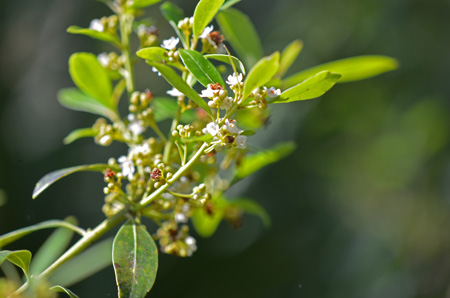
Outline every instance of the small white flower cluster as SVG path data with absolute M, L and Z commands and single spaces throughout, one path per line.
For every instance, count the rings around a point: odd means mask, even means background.
M 229 75 L 226 82 L 234 92 L 236 90 L 239 88 L 243 88 L 243 77 L 242 73 L 238 73 L 236 76 L 236 73 L 231 74 L 233 75 Z
M 214 84 L 208 84 L 206 89 L 201 92 L 200 96 L 203 97 L 209 98 L 208 105 L 209 107 L 214 108 L 220 107 L 220 109 L 225 110 L 227 110 L 231 108 L 233 103 L 233 98 L 228 96 L 228 92 L 218 83 Z
M 177 89 L 176 88 L 172 88 L 172 89 L 167 91 L 166 93 L 170 95 L 170 96 L 177 97 L 185 95 Z
M 196 239 L 194 237 L 190 236 L 189 236 L 185 238 L 184 241 L 187 247 L 186 250 L 187 256 L 191 257 L 193 253 L 197 250 Z
M 169 39 L 163 40 L 161 47 L 166 49 L 170 51 L 175 50 L 179 42 L 179 38 L 172 37 Z
M 203 31 L 199 38 L 204 41 L 206 41 L 207 49 L 209 48 L 211 52 L 217 53 L 220 54 L 225 54 L 226 50 L 222 42 L 223 42 L 223 38 L 218 31 L 214 31 L 214 29 L 213 25 L 209 25 L 211 26 L 206 27 Z
M 100 32 L 104 32 L 105 28 L 105 27 L 100 19 L 93 19 L 90 23 L 89 29 L 94 30 Z
M 217 122 L 211 122 L 206 125 L 206 127 L 201 131 L 205 134 L 209 134 L 214 137 L 213 142 L 219 146 L 223 145 L 228 146 L 234 144 L 238 147 L 242 149 L 246 149 L 246 144 L 247 136 L 242 135 L 243 130 L 239 129 L 237 126 L 236 120 L 232 119 L 225 119 L 224 125 L 221 128 Z
M 139 119 L 133 114 L 129 114 L 128 117 L 129 122 L 128 127 L 129 130 L 135 135 L 140 135 L 144 132 L 146 128 L 144 125 L 143 121 Z

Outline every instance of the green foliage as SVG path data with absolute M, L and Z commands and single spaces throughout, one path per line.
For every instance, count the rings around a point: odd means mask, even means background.
M 292 64 L 296 59 L 300 53 L 303 47 L 303 42 L 299 40 L 296 40 L 291 43 L 282 51 L 280 59 L 280 66 L 278 72 L 275 76 L 280 78 L 284 76 L 284 75 L 288 70 Z
M 201 54 L 196 51 L 179 49 L 179 53 L 182 60 L 186 67 L 195 78 L 205 87 L 210 84 L 220 83 L 223 87 L 225 84 L 221 76 L 212 63 L 209 61 Z
M 229 1 L 225 1 L 225 2 L 220 9 L 220 11 L 221 11 L 225 10 L 234 5 L 237 3 L 238 3 L 242 0 L 227 0 Z
M 144 8 L 155 4 L 160 2 L 162 0 L 133 0 L 131 6 L 133 8 Z
M 115 237 L 113 247 L 113 263 L 116 277 L 116 281 L 119 289 L 119 298 L 125 297 L 134 298 L 140 298 L 145 296 L 152 287 L 156 278 L 156 274 L 158 266 L 158 251 L 155 243 L 144 226 L 129 221 L 123 225 Z
M 94 30 L 86 28 L 82 28 L 78 26 L 70 26 L 67 30 L 68 33 L 77 34 L 88 36 L 92 38 L 107 42 L 113 45 L 118 48 L 120 48 L 121 44 L 120 40 L 117 35 L 114 35 L 110 33 L 106 32 L 101 32 Z
M 262 221 L 265 227 L 268 228 L 271 226 L 271 220 L 269 215 L 265 209 L 259 204 L 255 201 L 251 199 L 245 198 L 239 198 L 233 200 L 229 202 L 229 206 L 233 206 L 238 208 L 245 212 L 245 213 L 254 215 L 259 217 Z
M 22 269 L 27 279 L 28 281 L 30 277 L 29 274 L 29 267 L 31 260 L 32 255 L 30 254 L 32 253 L 27 250 L 21 250 L 13 251 L 3 250 L 5 251 L 0 251 L 0 265 L 6 260 L 10 261 L 12 263 Z
M 209 238 L 214 234 L 223 218 L 223 213 L 226 202 L 222 197 L 220 197 L 213 199 L 215 208 L 210 212 L 209 212 L 204 208 L 197 209 L 194 213 L 192 219 L 192 223 L 196 231 L 201 237 L 205 238 Z
M 176 117 L 178 106 L 177 101 L 172 98 L 158 97 L 153 99 L 152 104 L 154 108 L 154 116 L 156 121 L 159 122 L 168 119 L 172 119 Z M 188 110 L 181 114 L 180 121 L 183 123 L 190 123 L 196 119 L 195 113 L 191 110 Z
M 232 65 L 232 63 L 233 61 L 234 65 L 235 65 L 239 67 L 239 71 L 243 73 L 245 75 L 246 73 L 244 65 L 239 59 L 233 56 L 231 56 L 231 57 L 232 62 L 230 61 L 230 56 L 222 54 L 208 54 L 203 56 L 205 57 L 205 58 L 219 61 Z
M 184 46 L 186 47 L 186 41 L 184 36 L 177 26 L 178 22 L 184 18 L 184 15 L 183 10 L 176 5 L 171 2 L 167 1 L 166 0 L 160 7 L 161 12 L 165 18 L 169 23 L 174 30 Z
M 150 47 L 144 48 L 140 50 L 136 53 L 138 57 L 154 62 L 158 63 L 165 64 L 176 67 L 183 70 L 183 66 L 178 62 L 171 62 L 168 57 L 167 54 L 168 51 L 160 47 L 153 46 L 155 47 Z
M 98 131 L 92 128 L 81 128 L 73 131 L 63 139 L 63 143 L 67 145 L 81 138 L 91 137 L 95 137 L 98 133 Z
M 80 298 L 70 290 L 61 286 L 57 285 L 52 287 L 51 286 L 50 290 L 53 290 L 58 292 L 65 293 L 71 298 Z
M 193 31 L 193 40 L 197 40 L 202 33 L 205 27 L 210 23 L 221 7 L 225 0 L 200 0 L 195 9 L 193 17 L 194 18 Z

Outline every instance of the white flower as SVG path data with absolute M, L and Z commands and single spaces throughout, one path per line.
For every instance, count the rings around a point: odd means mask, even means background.
M 226 97 L 222 102 L 220 106 L 220 109 L 225 110 L 226 110 L 230 109 L 233 103 L 233 98 L 231 97 Z
M 226 127 L 227 131 L 228 132 L 232 134 L 240 134 L 242 131 L 237 126 L 236 120 L 232 119 L 226 119 L 225 122 Z
M 89 29 L 94 30 L 99 32 L 103 32 L 104 30 L 104 26 L 100 19 L 93 19 L 90 23 Z
M 247 136 L 242 135 L 238 135 L 235 140 L 236 145 L 240 148 L 243 149 L 247 148 L 246 147 L 245 142 L 246 144 Z
M 144 143 L 143 145 L 137 145 L 131 148 L 130 150 L 130 154 L 133 155 L 139 155 L 137 154 L 148 155 L 150 152 L 150 148 L 148 143 Z
M 206 127 L 201 131 L 205 134 L 209 134 L 208 133 L 213 136 L 217 135 L 219 131 L 219 125 L 215 122 L 211 122 L 206 125 Z
M 132 178 L 135 171 L 135 169 L 133 161 L 126 156 L 122 156 L 120 157 L 119 157 L 118 161 L 120 164 L 121 169 L 122 167 L 122 174 L 128 178 L 129 179 L 131 179 Z
M 272 87 L 267 90 L 267 91 L 269 98 L 274 98 L 280 96 L 281 92 L 281 90 L 279 89 L 277 89 L 273 87 Z
M 178 97 L 184 95 L 184 94 L 177 89 L 176 88 L 172 88 L 172 89 L 167 91 L 167 94 L 171 95 L 169 96 Z
M 188 216 L 187 218 L 186 214 L 182 213 L 175 213 L 174 218 L 175 222 L 180 223 L 187 223 L 188 221 Z
M 152 71 L 158 74 L 158 76 L 161 76 L 161 74 L 158 70 L 157 68 L 153 67 L 152 66 Z
M 207 89 L 203 90 L 202 91 L 200 95 L 202 97 L 213 98 L 215 94 L 216 92 L 217 94 L 217 90 L 215 90 L 211 88 L 212 84 L 208 84 L 207 87 Z
M 104 52 L 102 53 L 100 53 L 97 57 L 97 59 L 102 66 L 106 68 L 110 64 L 110 60 L 111 60 L 108 54 Z
M 196 241 L 192 236 L 189 236 L 185 238 L 184 241 L 186 243 L 187 247 L 187 252 L 186 250 L 187 256 L 192 256 L 193 252 L 195 252 L 197 250 Z
M 200 36 L 200 38 L 204 38 L 208 39 L 209 42 L 210 38 L 210 34 L 213 30 L 213 25 L 210 26 L 205 28 Z
M 131 122 L 128 124 L 128 128 L 133 134 L 138 135 L 142 134 L 145 130 L 146 129 L 143 124 L 143 121 L 136 118 L 134 114 L 129 114 L 128 116 L 128 120 Z
M 233 86 L 237 85 L 242 82 L 243 77 L 242 73 L 239 73 L 236 78 L 236 74 L 234 72 L 233 74 L 228 76 L 228 78 L 226 82 L 231 87 L 235 87 Z
M 161 47 L 162 47 L 168 50 L 172 50 L 176 48 L 176 47 L 179 42 L 179 38 L 172 37 L 169 39 L 163 40 L 163 44 L 162 42 Z

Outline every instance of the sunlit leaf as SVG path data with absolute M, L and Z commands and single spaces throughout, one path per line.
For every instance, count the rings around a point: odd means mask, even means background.
M 69 71 L 72 79 L 79 89 L 83 91 L 86 94 L 96 99 L 110 109 L 115 110 L 115 106 L 112 100 L 112 84 L 107 72 L 99 62 L 94 54 L 81 52 L 81 53 L 73 53 L 69 59 Z
M 33 275 L 38 274 L 42 272 L 58 258 L 62 254 L 69 244 L 74 232 L 73 230 L 63 227 L 61 227 L 54 231 L 47 239 L 44 243 L 39 249 L 34 256 L 33 260 L 30 266 L 30 273 Z M 78 224 L 77 220 L 73 217 L 69 217 L 64 220 L 67 222 L 74 225 Z
M 224 54 L 206 54 L 208 55 L 204 55 L 204 57 L 210 60 L 212 59 L 223 62 L 229 64 L 231 64 L 229 56 Z M 240 72 L 241 72 L 245 75 L 246 73 L 244 65 L 239 59 L 233 56 L 231 56 L 231 58 L 234 64 L 239 67 Z
M 242 0 L 229 0 L 225 2 L 220 9 L 220 11 L 225 10 L 230 7 L 241 1 Z
M 219 83 L 223 86 L 225 85 L 223 80 L 221 76 L 212 63 L 206 59 L 203 55 L 196 51 L 179 49 L 179 53 L 182 60 L 184 64 L 194 77 L 205 87 L 209 84 Z
M 133 0 L 131 6 L 131 8 L 144 8 L 155 4 L 161 1 L 162 0 Z
M 92 128 L 80 128 L 82 129 L 77 129 L 73 131 L 63 139 L 63 143 L 67 145 L 81 138 L 89 137 L 93 137 L 97 135 L 98 133 L 98 131 Z
M 257 88 L 263 85 L 271 80 L 278 70 L 279 66 L 279 60 L 280 56 L 279 52 L 276 52 L 271 55 L 263 58 L 256 63 L 254 67 L 250 70 L 244 82 L 243 99 L 244 104 L 248 96 Z
M 215 17 L 225 37 L 232 47 L 243 61 L 247 67 L 251 67 L 264 55 L 263 52 L 262 45 L 256 30 L 247 15 L 234 8 L 229 8 L 221 12 Z
M 316 98 L 321 96 L 334 86 L 339 79 L 341 78 L 341 74 L 331 73 L 328 71 L 322 71 L 297 85 L 293 87 L 282 92 L 280 96 L 273 101 L 275 103 L 286 103 L 300 100 L 304 100 Z
M 186 42 L 184 35 L 180 30 L 178 27 L 178 22 L 184 18 L 184 15 L 183 10 L 176 5 L 171 2 L 167 1 L 166 0 L 160 7 L 161 12 L 165 18 L 169 23 L 176 33 L 180 39 L 184 47 L 187 47 Z
M 193 225 L 198 234 L 202 237 L 206 238 L 210 237 L 214 234 L 223 218 L 224 206 L 225 208 L 227 204 L 226 200 L 221 197 L 213 198 L 210 204 L 212 203 L 212 205 L 208 205 L 208 212 L 204 207 L 196 209 L 193 215 L 192 220 Z
M 193 19 L 194 17 L 193 32 L 193 37 L 196 41 L 202 33 L 204 29 L 213 19 L 221 7 L 225 0 L 200 0 L 197 5 L 194 12 Z
M 236 178 L 241 179 L 250 175 L 263 167 L 275 162 L 287 156 L 295 150 L 296 146 L 294 142 L 285 142 L 277 145 L 270 149 L 261 151 L 249 156 L 245 157 L 239 166 L 236 171 Z
M 212 113 L 210 109 L 205 100 L 200 97 L 197 92 L 188 85 L 173 69 L 168 66 L 158 63 L 147 61 L 148 64 L 156 68 L 167 81 L 170 84 L 185 95 L 194 102 L 200 107 L 204 109 L 208 114 L 212 116 Z
M 47 174 L 39 180 L 35 187 L 33 191 L 33 199 L 34 199 L 52 184 L 62 178 L 74 173 L 82 171 L 89 171 L 102 172 L 109 167 L 111 167 L 106 164 L 94 164 L 90 165 L 86 165 L 76 166 L 68 168 L 57 170 Z
M 121 46 L 121 43 L 119 37 L 110 33 L 106 32 L 99 32 L 99 31 L 86 28 L 82 28 L 77 26 L 70 26 L 67 30 L 68 33 L 77 34 L 88 36 L 92 38 L 104 41 L 112 44 L 118 48 L 122 47 Z
M 24 273 L 27 278 L 28 281 L 29 277 L 29 267 L 31 259 L 32 256 L 30 251 L 26 250 L 21 250 L 13 251 L 3 250 L 5 251 L 0 251 L 0 265 L 6 260 L 10 261 L 12 263 L 22 269 Z
M 177 68 L 183 70 L 184 68 L 180 62 L 179 61 L 175 62 L 170 62 L 168 54 L 167 56 L 168 51 L 165 49 L 160 47 L 155 46 L 151 47 L 143 48 L 136 53 L 138 57 L 151 61 L 176 67 Z
M 298 56 L 300 53 L 303 47 L 303 42 L 299 40 L 296 40 L 291 43 L 282 51 L 280 59 L 280 66 L 278 72 L 276 76 L 280 78 L 284 75 Z
M 373 55 L 375 56 L 360 56 L 343 59 L 327 63 L 307 69 L 286 78 L 283 82 L 283 89 L 288 88 L 299 83 L 317 73 L 321 71 L 327 70 L 331 72 L 338 73 L 342 75 L 340 83 L 360 80 L 368 78 L 390 71 L 395 70 L 398 66 L 398 61 L 390 57 Z
M 74 110 L 86 112 L 103 116 L 108 118 L 114 120 L 118 118 L 117 114 L 114 109 L 97 100 L 90 96 L 85 94 L 76 88 L 66 88 L 59 91 L 57 96 L 59 103 L 67 108 Z
M 162 121 L 168 119 L 172 119 L 176 117 L 177 110 L 178 106 L 176 99 L 172 98 L 157 97 L 153 99 L 152 103 L 154 116 L 157 122 Z M 188 110 L 181 114 L 180 122 L 185 123 L 190 123 L 197 119 L 193 110 Z
M 65 293 L 71 298 L 80 298 L 70 290 L 65 288 L 61 286 L 57 286 L 59 285 L 55 286 L 54 286 L 49 289 L 52 290 L 59 292 Z
M 128 298 L 141 298 L 145 296 L 147 292 L 151 289 L 155 281 L 158 265 L 158 250 L 154 241 L 144 226 L 129 221 L 120 228 L 114 240 L 113 247 L 113 262 L 119 294 L 119 298 L 127 297 Z
M 238 198 L 240 199 L 236 199 L 229 202 L 229 205 L 237 207 L 244 211 L 245 213 L 255 215 L 259 217 L 262 221 L 264 225 L 267 229 L 271 224 L 271 220 L 269 215 L 265 209 L 259 204 L 253 200 L 245 198 Z

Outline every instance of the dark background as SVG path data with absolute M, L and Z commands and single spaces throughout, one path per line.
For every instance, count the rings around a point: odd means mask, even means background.
M 266 231 L 257 217 L 246 217 L 244 227 L 236 232 L 224 223 L 211 239 L 198 239 L 199 248 L 192 258 L 184 259 L 161 255 L 158 276 L 150 297 L 352 297 L 365 298 L 450 297 L 450 154 L 449 150 L 450 124 L 450 52 L 450 1 L 393 0 L 278 0 L 245 0 L 235 6 L 250 16 L 260 34 L 266 54 L 281 49 L 294 39 L 302 39 L 306 46 L 290 72 L 328 61 L 357 55 L 380 54 L 397 58 L 401 66 L 399 70 L 364 81 L 339 85 L 320 99 L 281 107 L 274 111 L 271 128 L 261 131 L 249 140 L 255 146 L 267 147 L 279 141 L 295 140 L 299 148 L 288 158 L 271 166 L 231 191 L 231 195 L 252 197 L 267 209 L 272 218 L 272 227 Z M 67 71 L 67 60 L 71 53 L 78 51 L 102 52 L 109 49 L 101 43 L 82 36 L 69 35 L 64 30 L 71 25 L 88 26 L 91 19 L 111 14 L 103 4 L 88 0 L 21 0 L 0 2 L 0 124 L 0 203 L 0 234 L 48 219 L 75 215 L 83 228 L 93 227 L 102 220 L 103 184 L 100 175 L 90 173 L 76 174 L 55 184 L 35 201 L 30 198 L 36 180 L 52 170 L 80 164 L 105 162 L 109 156 L 118 157 L 127 151 L 124 146 L 98 147 L 89 138 L 63 147 L 62 140 L 72 129 L 91 126 L 96 116 L 71 111 L 59 106 L 55 94 L 60 88 L 73 86 Z M 81 297 L 114 297 L 116 292 L 112 267 L 70 288 Z M 139 89 L 149 87 L 161 95 L 165 90 L 144 64 L 140 69 Z M 41 232 L 13 245 L 9 249 L 28 248 L 35 252 L 48 232 Z M 162 39 L 173 34 L 156 9 L 151 14 L 160 26 Z M 193 11 L 196 1 L 174 1 L 190 15 Z

